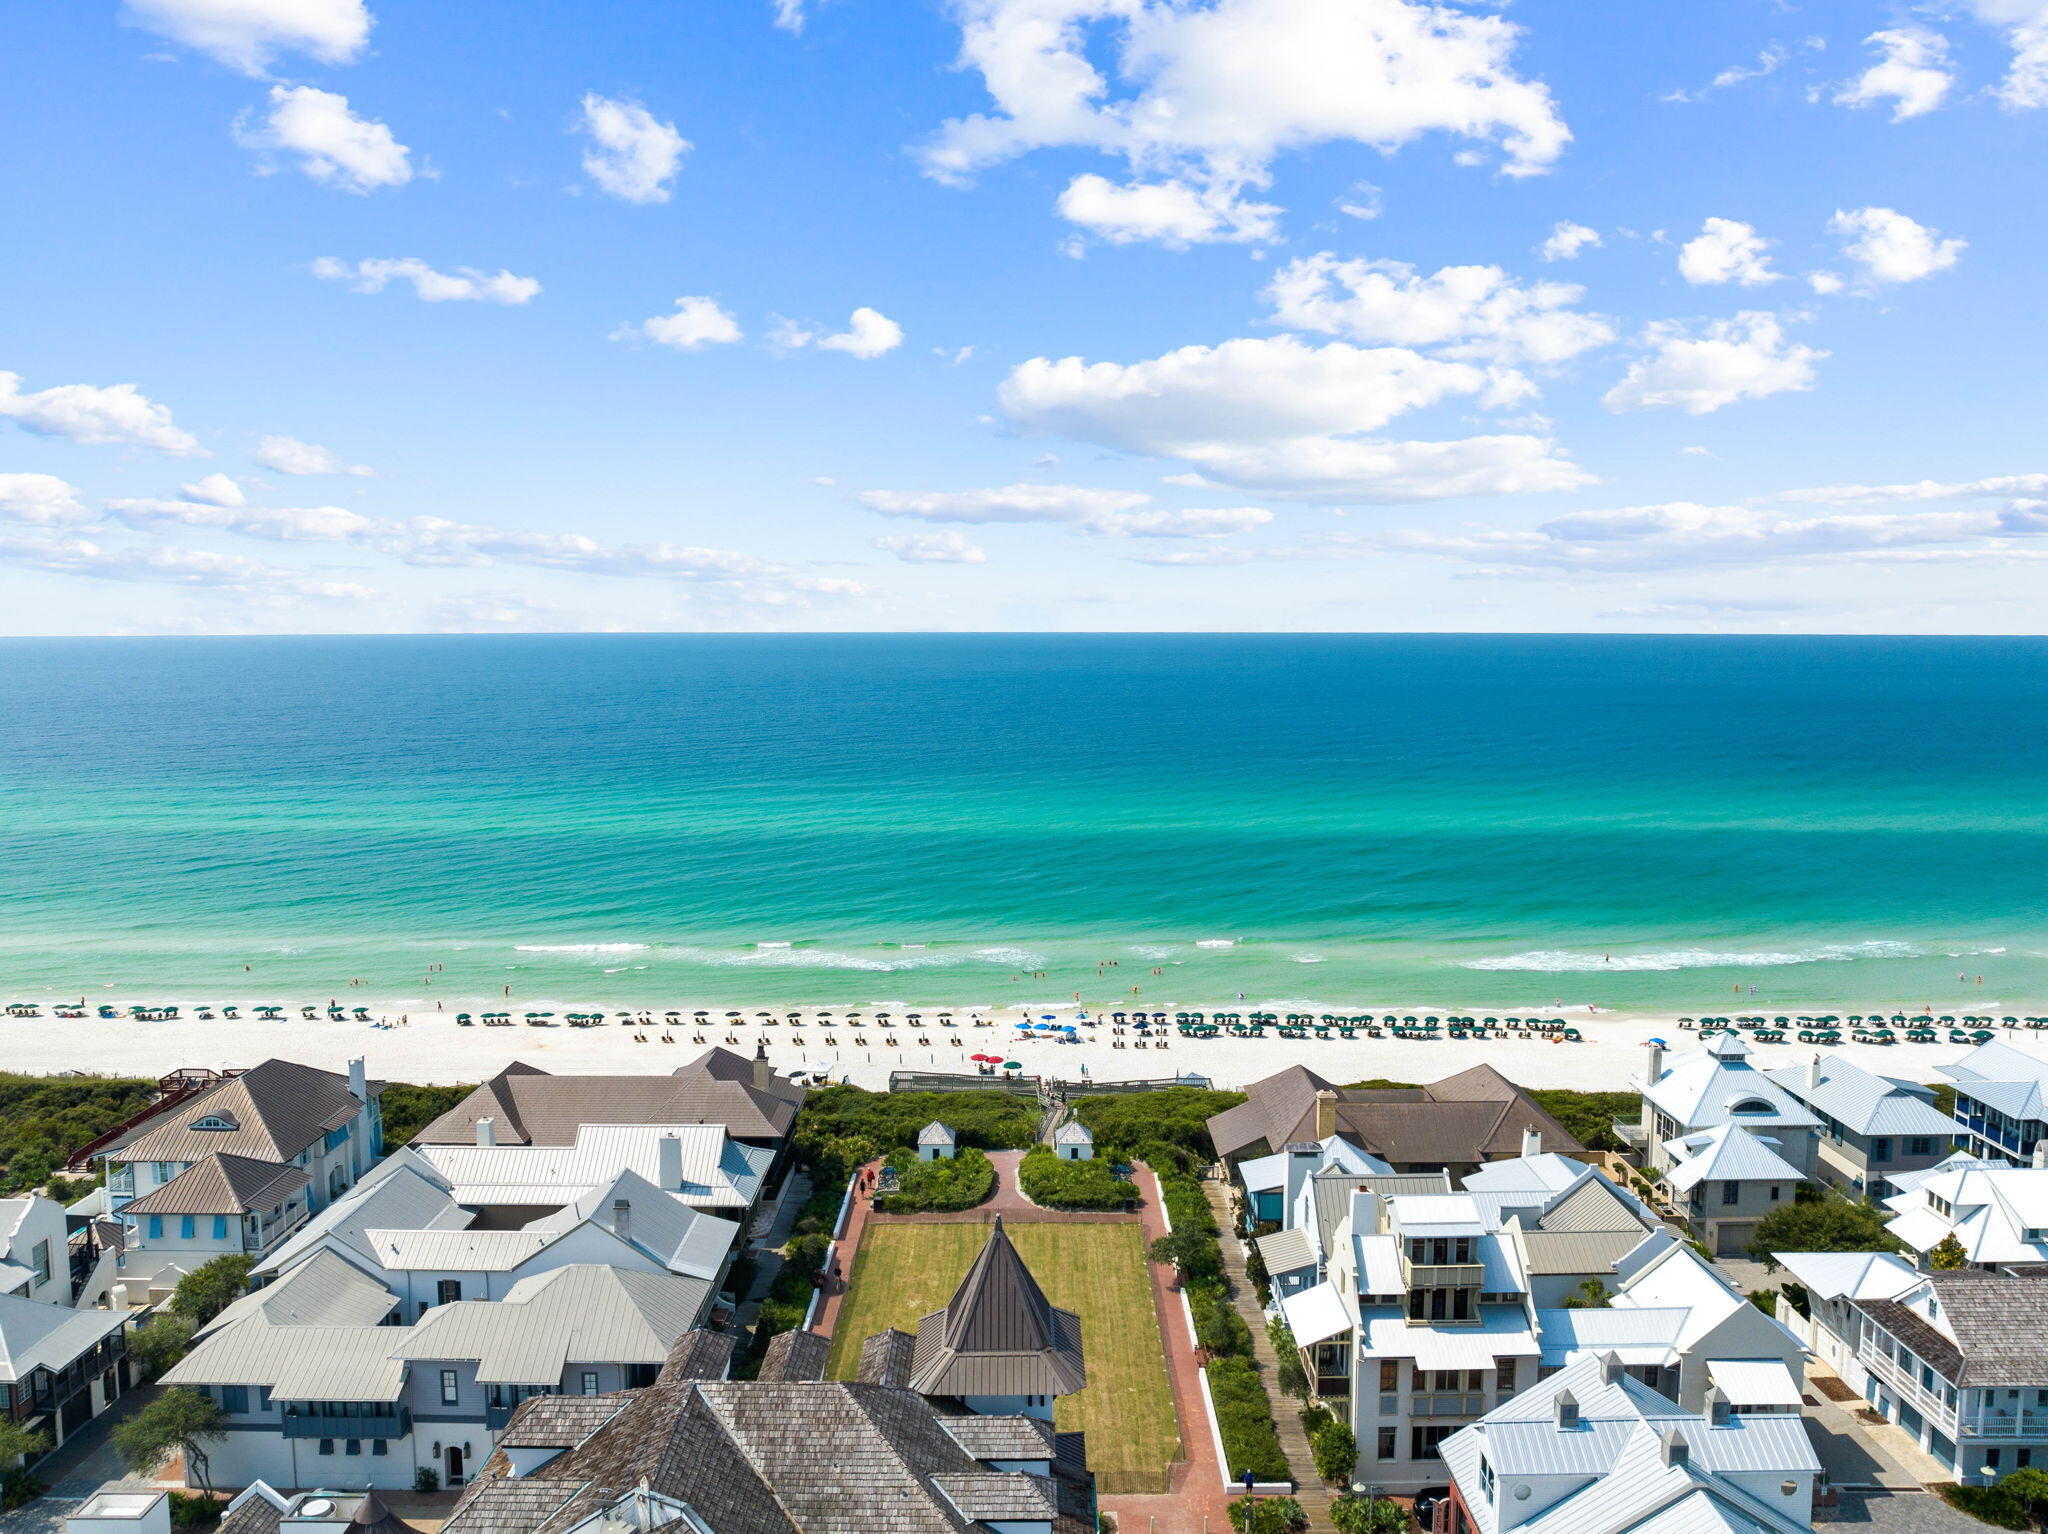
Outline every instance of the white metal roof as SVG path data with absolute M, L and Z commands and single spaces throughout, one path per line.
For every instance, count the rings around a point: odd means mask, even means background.
M 1612 1352 L 1628 1365 L 1670 1365 L 1680 1360 L 1679 1342 L 1690 1314 L 1684 1309 L 1618 1309 L 1599 1307 L 1578 1309 L 1546 1308 L 1536 1311 L 1544 1364 L 1563 1365 L 1590 1354 Z
M 1805 1180 L 1805 1174 L 1779 1154 L 1774 1142 L 1732 1123 L 1725 1123 L 1713 1129 L 1666 1142 L 1666 1150 L 1685 1159 L 1666 1173 L 1667 1184 L 1684 1193 L 1703 1181 L 1772 1181 L 1797 1183 Z
M 273 1326 L 251 1318 L 212 1334 L 162 1377 L 166 1384 L 238 1384 L 268 1388 L 281 1401 L 394 1401 L 404 1389 L 405 1367 L 390 1352 L 402 1330 L 383 1326 Z
M 1257 1248 L 1269 1273 L 1277 1274 L 1315 1265 L 1315 1254 L 1306 1231 L 1299 1229 L 1285 1229 L 1256 1239 Z
M 773 1156 L 772 1150 L 729 1140 L 723 1125 L 582 1125 L 573 1145 L 430 1145 L 411 1148 L 451 1183 L 456 1201 L 466 1205 L 551 1205 L 565 1202 L 629 1169 L 661 1187 L 662 1141 L 674 1139 L 681 1172 L 676 1186 L 664 1188 L 696 1206 L 751 1206 Z
M 1774 1259 L 1808 1292 L 1817 1298 L 1890 1299 L 1912 1286 L 1920 1277 L 1911 1265 L 1892 1253 L 1774 1252 Z
M 1733 1406 L 1786 1406 L 1797 1408 L 1802 1404 L 1800 1383 L 1781 1359 L 1710 1359 L 1707 1366 L 1709 1379 Z
M 1494 1357 L 1537 1357 L 1542 1351 L 1522 1310 L 1517 1306 L 1481 1306 L 1482 1322 L 1477 1326 L 1410 1326 L 1401 1312 L 1393 1307 L 1374 1307 L 1365 1320 L 1364 1350 L 1373 1356 L 1412 1359 L 1417 1367 L 1430 1370 L 1491 1369 Z
M 14 1295 L 0 1296 L 0 1380 L 23 1380 L 37 1367 L 60 1371 L 127 1323 L 127 1313 L 119 1310 L 81 1310 Z
M 1354 1323 L 1336 1286 L 1325 1282 L 1281 1299 L 1282 1310 L 1298 1345 L 1305 1347 L 1326 1340 L 1352 1328 Z
M 1395 1222 L 1404 1235 L 1431 1236 L 1479 1235 L 1487 1229 L 1476 1200 L 1463 1194 L 1443 1195 L 1398 1195 L 1390 1200 Z
M 704 1280 L 576 1264 L 518 1281 L 502 1301 L 461 1301 L 430 1309 L 417 1325 L 391 1337 L 393 1356 L 400 1359 L 476 1359 L 478 1380 L 487 1383 L 556 1384 L 570 1362 L 661 1363 L 679 1336 L 697 1324 L 710 1291 Z
M 1874 1136 L 1927 1136 L 1944 1138 L 1957 1132 L 1955 1121 L 1935 1108 L 1927 1089 L 1915 1083 L 1905 1083 L 1873 1073 L 1840 1056 L 1828 1054 L 1812 1066 L 1801 1064 L 1772 1070 L 1765 1073 L 1790 1094 L 1854 1132 Z M 1818 1079 L 1808 1086 L 1809 1073 Z

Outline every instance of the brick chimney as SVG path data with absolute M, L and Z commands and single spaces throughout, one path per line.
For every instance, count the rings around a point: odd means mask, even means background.
M 492 1116 L 482 1116 L 475 1121 L 476 1143 L 479 1147 L 495 1147 L 497 1143 L 495 1121 Z
M 1336 1117 L 1337 1097 L 1335 1092 L 1327 1088 L 1317 1091 L 1315 1098 L 1315 1135 L 1318 1141 L 1329 1139 L 1337 1133 L 1337 1121 Z

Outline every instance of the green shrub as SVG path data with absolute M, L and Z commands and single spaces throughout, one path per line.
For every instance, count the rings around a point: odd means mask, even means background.
M 1321 1406 L 1311 1406 L 1302 1409 L 1299 1414 L 1300 1421 L 1304 1434 L 1312 1439 L 1316 1430 L 1326 1424 L 1336 1420 L 1328 1410 Z
M 1216 1236 L 1189 1225 L 1177 1225 L 1169 1234 L 1155 1239 L 1148 1248 L 1151 1261 L 1174 1265 L 1184 1284 L 1219 1281 L 1222 1274 L 1222 1257 Z
M 1290 1480 L 1293 1472 L 1278 1441 L 1270 1400 L 1253 1363 L 1248 1357 L 1228 1357 L 1211 1360 L 1206 1370 L 1231 1480 L 1240 1480 L 1248 1469 L 1257 1480 Z
M 1347 1424 L 1333 1420 L 1319 1428 L 1309 1439 L 1318 1475 L 1327 1482 L 1348 1484 L 1355 1468 L 1358 1450 L 1354 1434 Z
M 1528 1096 L 1589 1151 L 1621 1151 L 1626 1148 L 1612 1130 L 1615 1122 L 1633 1122 L 1641 1118 L 1642 1104 L 1639 1094 L 1626 1091 L 1586 1091 L 1558 1088 L 1528 1090 Z
M 223 1504 L 211 1496 L 198 1493 L 172 1491 L 168 1493 L 172 1526 L 182 1530 L 196 1530 L 210 1528 L 218 1523 Z
M 127 1353 L 139 1375 L 141 1384 L 152 1381 L 181 1359 L 190 1348 L 194 1325 L 190 1318 L 164 1311 L 133 1331 L 128 1338 Z
M 472 1085 L 427 1085 L 392 1082 L 386 1084 L 379 1100 L 385 1150 L 390 1151 L 408 1144 L 425 1126 L 457 1106 L 475 1089 Z
M 1143 1161 L 1159 1174 L 1209 1165 L 1217 1158 L 1207 1127 L 1207 1119 L 1247 1100 L 1243 1094 L 1194 1088 L 1173 1088 L 1155 1092 L 1085 1096 L 1074 1101 L 1074 1114 L 1092 1133 L 1099 1154 L 1125 1161 Z
M 122 1077 L 46 1077 L 0 1072 L 0 1198 L 41 1188 L 65 1165 L 73 1152 L 146 1108 L 154 1095 L 154 1080 Z
M 890 1156 L 888 1164 L 898 1172 L 900 1191 L 874 1199 L 876 1211 L 898 1213 L 965 1210 L 979 1205 L 993 1195 L 996 1182 L 995 1168 L 985 1152 L 968 1146 L 949 1159 L 921 1161 L 910 1151 L 897 1151 Z
M 1232 1528 L 1242 1534 L 1297 1534 L 1308 1527 L 1307 1516 L 1296 1498 L 1283 1497 L 1245 1497 L 1234 1500 L 1227 1506 Z
M 834 1204 L 853 1170 L 876 1157 L 898 1149 L 914 1150 L 919 1130 L 936 1119 L 954 1131 L 957 1145 L 982 1149 L 1026 1148 L 1038 1140 L 1039 1111 L 1036 1099 L 1002 1092 L 912 1093 L 871 1092 L 851 1085 L 833 1085 L 809 1093 L 792 1132 L 797 1156 L 811 1167 L 814 1187 L 834 1186 Z
M 1332 1521 L 1339 1534 L 1406 1534 L 1410 1521 L 1408 1511 L 1402 1505 L 1382 1496 L 1369 1500 L 1365 1497 L 1344 1493 L 1333 1500 L 1331 1509 Z
M 1063 1160 L 1048 1146 L 1040 1145 L 1027 1153 L 1021 1163 L 1017 1180 L 1024 1194 L 1041 1207 L 1065 1210 L 1110 1210 L 1124 1208 L 1136 1202 L 1139 1192 L 1133 1183 L 1117 1177 L 1107 1160 Z
M 1953 1506 L 1985 1523 L 2005 1529 L 2026 1530 L 2032 1526 L 2025 1504 L 2007 1494 L 2001 1486 L 1978 1487 L 1944 1484 L 1939 1489 L 1944 1498 Z
M 416 1493 L 429 1494 L 436 1492 L 440 1489 L 440 1479 L 438 1471 L 434 1467 L 421 1465 L 416 1470 L 413 1489 Z

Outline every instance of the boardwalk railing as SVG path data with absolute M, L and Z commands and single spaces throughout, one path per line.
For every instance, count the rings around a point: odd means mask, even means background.
M 1025 1096 L 1038 1096 L 1042 1078 L 1018 1072 L 990 1076 L 902 1071 L 893 1071 L 890 1076 L 889 1092 L 994 1091 Z

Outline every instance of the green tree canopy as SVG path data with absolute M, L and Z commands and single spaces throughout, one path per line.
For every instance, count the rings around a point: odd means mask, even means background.
M 155 1379 L 183 1357 L 189 1348 L 196 1325 L 187 1317 L 166 1310 L 132 1332 L 128 1340 L 128 1354 L 145 1381 Z
M 1951 1270 L 1960 1269 L 1967 1265 L 1968 1258 L 1967 1250 L 1952 1232 L 1945 1236 L 1928 1251 L 1929 1266 L 1936 1270 Z
M 130 1473 L 143 1478 L 151 1477 L 172 1454 L 183 1454 L 189 1481 L 207 1487 L 205 1444 L 220 1442 L 225 1436 L 225 1416 L 214 1400 L 187 1389 L 172 1388 L 113 1428 L 112 1440 L 117 1453 Z
M 245 1293 L 253 1259 L 244 1254 L 228 1254 L 213 1259 L 183 1276 L 178 1282 L 169 1306 L 171 1310 L 191 1321 L 194 1329 L 203 1326 Z
M 1765 1263 L 1772 1272 L 1779 1268 L 1774 1253 L 1781 1251 L 1848 1252 L 1898 1252 L 1904 1245 L 1885 1229 L 1885 1212 L 1872 1205 L 1853 1202 L 1832 1191 L 1819 1197 L 1782 1206 L 1760 1219 L 1747 1249 L 1748 1257 Z

